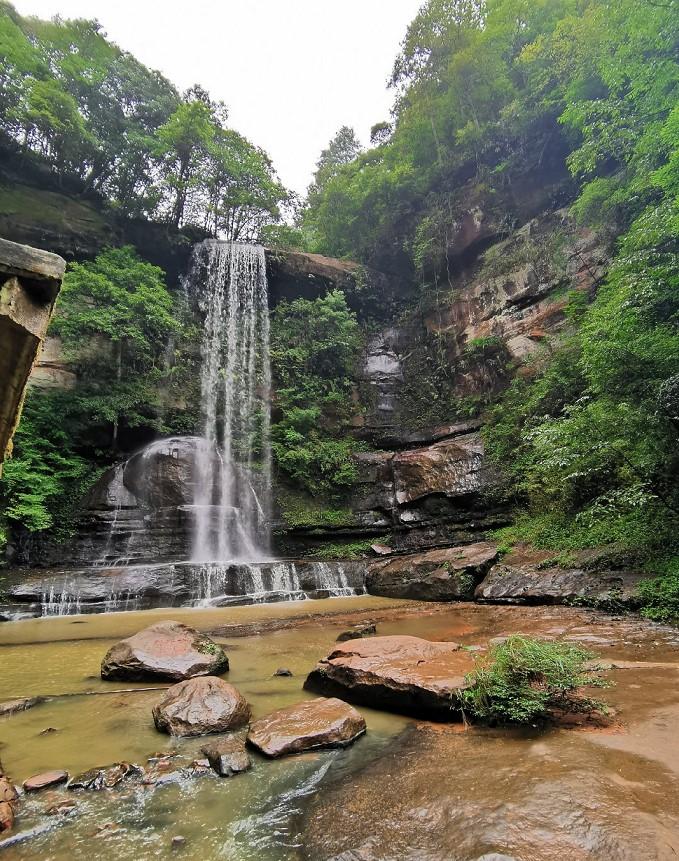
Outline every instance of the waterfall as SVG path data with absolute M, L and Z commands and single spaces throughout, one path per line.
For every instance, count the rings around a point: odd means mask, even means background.
M 208 240 L 195 246 L 188 282 L 189 289 L 197 294 L 205 318 L 201 354 L 201 391 L 202 437 L 196 452 L 196 479 L 194 497 L 195 521 L 191 559 L 196 562 L 263 559 L 268 556 L 271 488 L 271 465 L 269 395 L 271 386 L 268 303 L 265 255 L 262 246 Z

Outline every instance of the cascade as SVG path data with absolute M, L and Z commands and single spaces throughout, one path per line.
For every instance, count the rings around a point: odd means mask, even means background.
M 228 606 L 232 604 L 349 595 L 364 592 L 365 568 L 361 563 L 277 560 L 270 557 L 271 494 L 270 393 L 268 290 L 264 249 L 260 246 L 209 240 L 196 244 L 184 286 L 187 304 L 200 310 L 203 323 L 200 381 L 200 436 L 171 436 L 152 442 L 109 470 L 91 491 L 88 499 L 89 525 L 75 541 L 71 569 L 37 573 L 9 585 L 9 595 L 20 605 L 37 603 L 44 615 L 106 612 L 162 606 Z
M 191 557 L 193 562 L 202 562 L 264 559 L 268 556 L 271 485 L 271 464 L 269 398 L 271 383 L 269 352 L 269 327 L 266 265 L 263 247 L 207 239 L 195 247 L 186 287 L 197 293 L 204 316 L 204 333 L 201 348 L 201 411 L 203 424 L 201 441 L 196 449 L 195 522 Z M 215 449 L 219 454 L 217 464 L 214 458 Z

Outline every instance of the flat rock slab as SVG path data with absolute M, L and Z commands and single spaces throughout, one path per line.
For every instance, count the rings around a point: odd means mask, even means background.
M 202 747 L 201 751 L 206 757 L 210 765 L 216 773 L 223 777 L 230 777 L 248 770 L 253 765 L 245 747 L 245 739 L 232 737 L 218 740 Z
M 525 604 L 561 604 L 577 601 L 595 606 L 616 606 L 623 605 L 633 608 L 638 605 L 637 585 L 644 578 L 637 572 L 622 572 L 592 571 L 578 568 L 566 569 L 557 566 L 545 569 L 533 564 L 522 565 L 496 564 L 489 572 L 475 590 L 475 598 L 479 601 L 490 603 Z
M 421 553 L 410 554 L 373 562 L 369 567 L 366 585 L 369 593 L 382 596 L 436 601 L 473 600 L 475 587 L 498 559 L 497 545 L 486 542 L 478 542 L 473 544 L 437 549 Z
M 364 704 L 377 709 L 450 719 L 461 717 L 456 695 L 465 685 L 464 675 L 473 668 L 473 656 L 454 642 L 432 642 L 412 636 L 380 636 L 350 642 L 336 646 L 327 657 L 320 661 L 305 681 L 305 689 Z
M 209 637 L 179 622 L 167 621 L 153 625 L 114 645 L 107 653 L 102 663 L 101 677 L 108 680 L 132 680 L 163 679 L 179 681 L 199 676 L 216 675 L 226 672 L 229 668 L 228 659 L 222 648 Z
M 366 731 L 366 723 L 361 714 L 347 703 L 335 698 L 320 698 L 293 705 L 276 711 L 258 720 L 251 725 L 247 738 L 248 743 L 266 755 L 273 758 L 319 748 L 345 747 L 353 742 Z
M 187 737 L 225 732 L 242 727 L 249 722 L 251 712 L 249 704 L 236 688 L 221 679 L 207 676 L 190 679 L 169 688 L 160 701 L 153 709 L 153 717 L 157 729 L 174 736 Z
M 67 771 L 59 770 L 53 770 L 29 777 L 23 784 L 23 787 L 26 792 L 35 792 L 61 784 L 67 782 L 69 776 Z

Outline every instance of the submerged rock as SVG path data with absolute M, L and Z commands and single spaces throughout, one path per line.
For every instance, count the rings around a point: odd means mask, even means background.
M 337 637 L 336 642 L 345 642 L 350 640 L 357 639 L 374 635 L 378 632 L 374 623 L 362 623 L 353 626 L 349 629 L 343 632 Z
M 20 712 L 30 709 L 44 701 L 44 697 L 26 697 L 24 698 L 18 698 L 0 703 L 0 717 L 8 716 Z
M 455 694 L 465 686 L 464 675 L 473 667 L 473 660 L 468 652 L 455 643 L 445 642 L 432 642 L 412 636 L 380 636 L 353 641 L 335 647 L 326 658 L 320 661 L 305 681 L 305 689 L 363 704 L 379 709 L 449 718 L 461 717 Z
M 366 585 L 369 592 L 379 596 L 439 601 L 462 600 L 473 600 L 475 587 L 498 558 L 497 546 L 486 541 L 468 545 L 434 550 L 426 552 L 395 557 L 370 564 Z
M 23 787 L 26 792 L 35 792 L 61 784 L 67 782 L 69 776 L 67 771 L 61 770 L 50 771 L 34 775 L 23 782 Z
M 209 637 L 179 622 L 168 621 L 155 624 L 116 644 L 109 650 L 102 662 L 101 675 L 103 679 L 120 680 L 168 679 L 178 681 L 200 676 L 221 674 L 229 669 L 228 659 L 222 648 Z
M 189 679 L 171 687 L 153 709 L 153 717 L 157 730 L 176 736 L 197 736 L 228 731 L 246 725 L 250 718 L 250 706 L 240 692 L 233 686 L 218 678 L 209 676 Z
M 287 668 L 278 668 L 273 674 L 274 677 L 292 677 L 293 675 L 292 671 Z
M 296 704 L 276 711 L 253 723 L 247 737 L 248 743 L 266 755 L 273 758 L 317 748 L 344 747 L 352 743 L 367 730 L 365 720 L 356 709 L 339 699 L 333 698 L 320 698 Z
M 111 765 L 92 768 L 72 778 L 68 785 L 68 790 L 83 790 L 98 791 L 112 788 L 123 782 L 140 782 L 144 776 L 144 771 L 142 767 L 136 764 L 127 762 L 120 762 Z
M 218 740 L 201 748 L 201 752 L 206 756 L 209 763 L 216 773 L 223 777 L 229 777 L 247 770 L 252 766 L 250 757 L 246 750 L 244 738 L 232 737 Z

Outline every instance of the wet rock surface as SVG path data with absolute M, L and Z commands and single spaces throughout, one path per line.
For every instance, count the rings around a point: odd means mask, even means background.
M 336 641 L 339 642 L 346 642 L 355 639 L 359 639 L 370 636 L 376 635 L 377 631 L 376 624 L 369 622 L 364 622 L 356 625 L 339 634 Z
M 176 736 L 196 736 L 224 732 L 242 727 L 250 720 L 250 707 L 245 699 L 235 687 L 216 677 L 205 676 L 189 679 L 171 687 L 153 709 L 153 717 L 157 730 Z
M 14 786 L 9 778 L 5 773 L 1 761 L 0 763 L 0 834 L 5 834 L 13 828 L 15 819 L 16 805 L 18 798 L 18 794 Z
M 218 740 L 203 746 L 201 750 L 216 773 L 222 777 L 230 777 L 248 770 L 253 765 L 245 746 L 245 739 L 238 737 L 233 737 Z
M 39 697 L 24 697 L 5 701 L 0 704 L 0 718 L 25 711 L 43 702 L 45 698 Z
M 68 772 L 61 770 L 53 770 L 34 775 L 23 782 L 23 789 L 27 792 L 37 792 L 67 782 L 69 777 Z
M 113 788 L 124 782 L 136 783 L 141 781 L 144 776 L 144 770 L 137 764 L 126 762 L 120 762 L 110 765 L 92 768 L 72 778 L 68 784 L 68 789 L 72 791 L 86 790 L 91 791 L 99 791 Z
M 470 545 L 428 551 L 424 553 L 404 555 L 371 563 L 366 582 L 367 589 L 372 594 L 391 597 L 438 601 L 461 600 L 473 600 L 475 585 L 481 580 L 498 558 L 497 546 L 487 542 L 478 542 Z
M 541 567 L 539 563 L 512 564 L 511 556 L 507 561 L 494 566 L 476 588 L 475 593 L 476 600 L 489 603 L 532 604 L 558 604 L 576 602 L 588 603 L 594 606 L 623 607 L 633 608 L 638 606 L 637 588 L 643 577 L 640 573 L 621 571 L 594 571 L 581 568 Z
M 315 796 L 307 815 L 304 843 L 305 857 L 352 861 L 481 861 L 516 859 L 524 861 L 668 861 L 679 849 L 679 783 L 660 765 L 628 754 L 613 758 L 607 750 L 590 742 L 591 734 L 578 732 L 536 737 L 527 732 L 472 731 L 459 733 L 424 726 L 408 730 L 386 754 L 356 774 L 340 779 Z M 657 793 L 666 793 L 663 813 L 658 813 Z
M 101 675 L 104 680 L 135 680 L 154 679 L 183 680 L 198 676 L 212 675 L 226 672 L 229 668 L 228 659 L 222 648 L 209 637 L 181 623 L 169 621 L 155 624 L 116 644 L 110 649 L 102 662 Z
M 414 714 L 424 714 L 445 719 L 459 718 L 460 714 L 455 695 L 464 685 L 464 676 L 474 665 L 469 653 L 452 642 L 432 642 L 417 637 L 403 636 L 379 636 L 349 642 L 338 646 L 325 658 L 320 661 L 305 681 L 305 689 L 382 709 Z
M 367 730 L 365 720 L 356 709 L 337 698 L 318 698 L 293 705 L 276 711 L 256 721 L 251 725 L 247 738 L 248 743 L 267 756 L 273 758 L 319 748 L 345 747 L 353 742 Z

